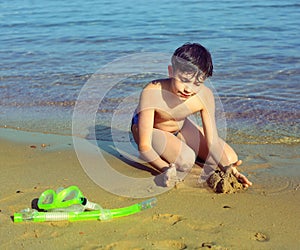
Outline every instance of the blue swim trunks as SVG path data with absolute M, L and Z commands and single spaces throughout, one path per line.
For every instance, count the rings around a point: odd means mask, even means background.
M 131 123 L 131 126 L 135 125 L 133 124 L 138 124 L 138 113 L 134 113 Z

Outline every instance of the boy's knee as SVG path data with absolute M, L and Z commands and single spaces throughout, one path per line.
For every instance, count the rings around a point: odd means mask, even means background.
M 181 171 L 185 171 L 183 172 L 190 170 L 193 166 L 195 162 L 196 157 L 195 153 L 192 149 L 188 148 L 190 149 L 185 150 L 178 156 L 175 162 L 176 166 L 177 166 L 177 170 Z

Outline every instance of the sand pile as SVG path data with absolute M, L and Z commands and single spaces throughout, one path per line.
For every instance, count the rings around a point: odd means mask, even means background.
M 245 188 L 243 186 L 232 173 L 224 173 L 223 171 L 219 170 L 215 170 L 215 172 L 208 178 L 207 182 L 209 187 L 210 187 L 217 193 L 234 193 Z

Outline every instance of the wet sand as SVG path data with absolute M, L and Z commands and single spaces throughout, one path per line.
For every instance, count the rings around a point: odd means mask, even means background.
M 14 223 L 11 217 L 14 213 L 31 206 L 33 202 L 44 190 L 77 185 L 89 200 L 99 203 L 103 208 L 115 208 L 127 206 L 143 200 L 117 196 L 102 189 L 87 176 L 80 164 L 74 151 L 71 137 L 67 137 L 29 133 L 25 137 L 23 132 L 6 130 L 10 133 L 1 133 L 0 139 L 1 168 L 0 219 L 1 249 L 115 249 L 275 249 L 295 249 L 299 247 L 300 216 L 299 211 L 300 199 L 299 146 L 277 145 L 233 145 L 244 162 L 240 170 L 248 175 L 254 185 L 246 191 L 229 194 L 216 194 L 206 186 L 201 186 L 196 182 L 201 169 L 195 166 L 188 176 L 173 189 L 157 196 L 157 206 L 137 214 L 109 221 L 48 222 L 40 223 L 27 222 L 23 223 Z M 121 172 L 143 177 L 145 173 L 132 167 L 113 155 L 106 153 L 105 157 Z

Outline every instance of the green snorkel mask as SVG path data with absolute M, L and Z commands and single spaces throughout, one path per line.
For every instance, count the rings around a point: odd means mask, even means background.
M 77 186 L 71 186 L 67 188 L 59 188 L 56 192 L 51 189 L 44 191 L 40 196 L 37 204 L 39 209 L 42 209 L 48 211 L 84 211 L 85 209 L 90 210 L 96 210 L 100 207 L 98 204 L 90 202 L 86 199 L 80 190 Z

